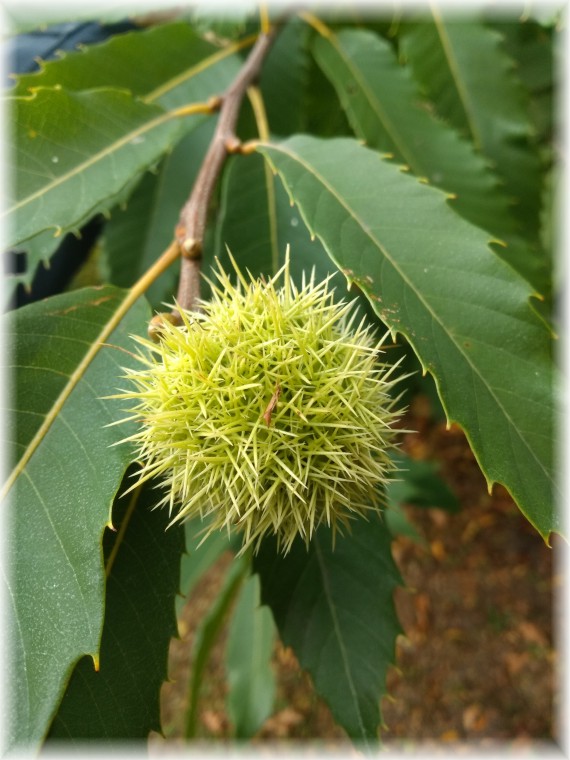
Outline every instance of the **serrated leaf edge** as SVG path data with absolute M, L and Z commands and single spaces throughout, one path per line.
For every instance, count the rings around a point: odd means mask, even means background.
M 4 210 L 0 215 L 0 220 L 23 208 L 42 196 L 93 166 L 103 159 L 119 150 L 135 139 L 157 127 L 179 116 L 178 109 L 171 111 L 164 111 L 152 119 L 126 134 L 89 158 L 85 161 L 77 165 L 70 171 L 57 177 L 53 181 Z M 35 99 L 40 91 L 47 91 L 57 88 L 39 87 L 29 96 L 19 96 L 10 100 L 29 101 Z M 133 99 L 128 91 L 105 88 L 97 91 L 112 92 L 121 92 Z M 56 237 L 61 233 L 61 228 L 55 225 L 52 229 L 56 229 Z
M 296 155 L 283 150 L 279 144 L 259 142 L 256 148 L 260 150 L 265 156 L 275 173 L 279 175 L 293 204 L 294 199 L 282 173 L 276 168 L 269 157 L 263 152 L 263 148 L 267 148 L 281 152 L 305 167 L 327 188 L 340 204 L 350 211 L 349 207 L 345 203 L 313 168 L 306 164 Z M 457 420 L 451 417 L 446 403 L 441 393 L 441 385 L 431 369 L 425 365 L 421 358 L 412 335 L 399 327 L 388 325 L 389 316 L 387 315 L 385 320 L 392 334 L 400 333 L 405 336 L 420 361 L 424 375 L 429 372 L 434 379 L 443 408 L 446 415 L 448 428 L 453 423 L 461 424 Z M 472 439 L 468 430 L 463 430 L 466 436 L 478 464 L 485 478 L 489 494 L 494 483 L 499 483 L 504 486 L 514 500 L 518 503 L 511 490 L 506 484 L 488 477 L 480 459 L 480 456 L 472 444 Z M 478 377 L 496 402 L 498 407 L 503 409 L 502 405 L 496 397 L 493 391 L 484 380 L 458 344 L 454 340 L 453 343 L 463 356 L 467 364 L 471 367 L 474 374 Z M 314 232 L 302 209 L 298 208 L 305 224 L 312 234 L 318 237 L 337 267 L 341 269 L 339 262 L 330 250 L 322 236 Z M 505 412 L 505 417 L 529 451 L 531 455 L 545 474 L 547 480 L 551 480 L 550 474 L 545 468 L 542 462 L 538 460 L 526 441 L 521 437 L 509 416 Z M 407 279 L 394 262 L 385 249 L 379 242 L 372 238 L 371 232 L 365 226 L 361 226 L 362 231 L 371 238 L 406 282 Z M 449 334 L 426 303 L 419 292 L 412 288 L 434 319 L 442 328 L 445 334 Z M 544 533 L 525 512 L 525 516 L 543 538 L 548 543 L 551 531 Z M 368 298 L 369 296 L 364 282 L 360 287 Z M 511 268 L 512 272 L 527 286 L 526 282 Z M 532 295 L 531 288 L 527 287 L 529 300 Z M 490 254 L 494 256 L 493 250 L 489 248 Z M 487 242 L 493 242 L 493 238 L 489 238 Z

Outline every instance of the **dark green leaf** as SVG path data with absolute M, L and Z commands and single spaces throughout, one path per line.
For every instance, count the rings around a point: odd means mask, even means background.
M 391 480 L 386 487 L 387 502 L 389 507 L 394 507 L 404 504 L 430 508 L 435 507 L 455 514 L 459 509 L 458 500 L 438 473 L 438 469 L 434 462 L 415 460 L 403 454 L 397 454 L 393 459 L 398 469 L 397 479 Z
M 260 587 L 258 575 L 253 575 L 243 584 L 232 618 L 226 652 L 226 668 L 228 684 L 227 706 L 229 716 L 234 728 L 236 738 L 241 739 L 249 738 L 254 735 L 273 711 L 275 695 L 275 678 L 270 663 L 275 637 L 275 628 L 270 610 L 264 606 L 260 606 Z
M 14 284 L 22 283 L 25 287 L 30 286 L 41 264 L 45 269 L 50 269 L 50 259 L 63 243 L 65 238 L 62 230 L 58 230 L 54 233 L 54 229 L 47 229 L 18 245 L 17 249 L 23 252 L 26 258 L 26 266 L 24 272 L 15 275 Z M 109 205 L 123 203 L 130 195 L 136 182 L 131 181 L 115 196 L 109 200 Z M 67 234 L 79 236 L 81 232 L 74 231 Z
M 542 192 L 541 227 L 540 233 L 542 246 L 548 266 L 555 276 L 555 285 L 558 290 L 561 286 L 560 277 L 560 271 L 553 263 L 558 244 L 558 233 L 562 228 L 562 209 L 560 204 L 561 192 L 561 182 L 563 170 L 561 164 L 557 164 L 545 174 Z
M 400 504 L 396 504 L 385 510 L 383 514 L 386 525 L 392 536 L 405 536 L 420 544 L 425 545 L 425 541 L 408 518 L 403 508 Z
M 565 7 L 563 3 L 545 4 L 538 2 L 531 2 L 529 5 L 524 7 L 524 17 L 537 23 L 546 29 L 553 27 L 560 29 L 564 19 Z
M 313 61 L 309 71 L 309 82 L 307 89 L 304 125 L 301 131 L 325 137 L 348 135 L 353 133 L 343 109 L 339 108 L 334 89 L 317 64 Z
M 307 48 L 308 28 L 299 22 L 294 20 L 284 26 L 273 46 L 264 65 L 260 79 L 260 85 L 265 104 L 270 131 L 275 135 L 285 136 L 301 130 L 304 117 L 304 92 L 308 78 L 309 60 Z
M 326 37 L 317 37 L 314 46 L 315 57 L 334 86 L 356 134 L 369 146 L 394 155 L 395 159 L 408 165 L 417 176 L 456 196 L 450 200 L 450 205 L 465 218 L 507 242 L 507 248 L 498 247 L 497 252 L 508 261 L 542 293 L 547 289 L 546 283 L 535 271 L 541 268 L 540 254 L 521 238 L 517 223 L 511 212 L 508 198 L 500 187 L 498 178 L 491 172 L 485 159 L 475 151 L 472 144 L 443 122 L 435 118 L 422 100 L 409 68 L 398 65 L 392 45 L 370 32 L 361 30 L 342 30 L 337 34 L 331 33 Z
M 435 104 L 438 113 L 471 138 L 474 144 L 493 164 L 505 184 L 505 191 L 517 202 L 513 209 L 524 228 L 535 237 L 538 225 L 540 170 L 538 158 L 530 142 L 531 130 L 527 96 L 516 74 L 513 63 L 502 46 L 501 36 L 495 31 L 477 22 L 444 19 L 435 13 L 435 23 L 419 23 L 413 26 L 402 39 L 402 48 L 413 69 L 415 76 Z
M 331 284 L 334 288 L 335 298 L 355 301 L 359 310 L 374 326 L 378 327 L 378 319 L 367 301 L 355 287 L 348 289 L 346 280 L 337 270 L 319 240 L 309 234 L 298 211 L 292 206 L 281 182 L 277 181 L 270 170 L 256 154 L 233 157 L 223 176 L 219 213 L 214 225 L 214 234 L 204 253 L 204 273 L 209 274 L 217 256 L 227 272 L 234 271 L 228 255 L 228 248 L 241 268 L 250 272 L 254 277 L 271 275 L 284 264 L 287 248 L 290 248 L 290 273 L 297 286 L 314 271 L 316 282 L 332 275 Z M 204 290 L 207 297 L 207 286 Z
M 368 521 L 353 521 L 351 534 L 337 539 L 333 552 L 330 531 L 323 527 L 318 530 L 307 549 L 302 541 L 295 542 L 289 554 L 283 556 L 277 553 L 275 541 L 266 540 L 254 562 L 254 570 L 260 574 L 263 603 L 270 607 L 284 644 L 292 647 L 302 667 L 311 674 L 316 690 L 327 702 L 335 719 L 353 739 L 374 746 L 380 720 L 380 700 L 385 691 L 386 671 L 394 659 L 395 641 L 401 630 L 394 611 L 393 590 L 401 581 L 392 559 L 389 532 L 376 515 Z
M 181 562 L 180 585 L 180 595 L 177 600 L 177 613 L 180 614 L 183 606 L 201 577 L 214 563 L 222 553 L 228 550 L 239 549 L 239 540 L 233 536 L 228 537 L 226 533 L 219 531 L 212 532 L 204 539 L 204 530 L 206 526 L 200 518 L 195 518 L 184 522 L 186 549 Z
M 232 272 L 232 265 L 228 255 L 228 248 L 243 270 L 247 269 L 254 277 L 271 275 L 284 264 L 287 248 L 290 248 L 290 272 L 293 279 L 298 285 L 314 271 L 316 280 L 320 281 L 331 275 L 336 298 L 357 301 L 359 309 L 373 322 L 377 322 L 376 316 L 365 298 L 354 288 L 348 289 L 346 280 L 338 272 L 319 240 L 309 234 L 298 211 L 292 206 L 281 182 L 276 181 L 270 170 L 257 155 L 237 156 L 230 161 L 223 178 L 219 211 L 211 246 L 207 247 L 204 256 L 204 270 L 207 275 L 217 256 L 227 272 Z
M 219 215 L 216 224 L 213 250 L 205 255 L 206 273 L 215 255 L 222 263 L 227 271 L 233 271 L 227 250 L 231 251 L 241 267 L 248 269 L 254 277 L 273 274 L 284 263 L 287 246 L 290 246 L 291 273 L 296 282 L 300 283 L 303 272 L 309 274 L 314 266 L 318 281 L 336 270 L 319 241 L 312 240 L 297 210 L 291 207 L 289 199 L 280 182 L 277 182 L 262 158 L 256 155 L 233 158 L 224 175 L 222 186 Z M 344 284 L 338 276 L 338 287 L 345 291 Z
M 119 402 L 102 398 L 111 392 L 124 366 L 134 366 L 129 335 L 145 331 L 150 312 L 142 300 L 125 313 L 128 294 L 113 287 L 80 290 L 33 304 L 5 317 L 3 329 L 13 349 L 7 372 L 13 373 L 14 391 L 11 424 L 16 439 L 7 443 L 14 452 L 3 492 L 8 510 L 5 556 L 10 650 L 8 662 L 11 705 L 10 718 L 6 727 L 10 744 L 38 744 L 47 730 L 75 662 L 85 654 L 97 660 L 103 619 L 104 583 L 101 544 L 104 527 L 110 524 L 112 502 L 132 453 L 127 446 L 110 446 L 122 435 L 108 424 L 124 416 Z M 127 435 L 128 425 L 120 433 Z
M 216 641 L 229 609 L 249 568 L 249 561 L 245 556 L 235 558 L 224 580 L 221 590 L 197 630 L 193 648 L 190 683 L 189 683 L 185 738 L 189 739 L 195 736 L 197 721 L 198 701 L 202 684 L 204 670 L 209 658 L 212 649 Z
M 13 280 L 14 286 L 20 283 L 27 287 L 31 286 L 32 281 L 40 262 L 47 266 L 51 257 L 61 243 L 63 238 L 61 235 L 55 236 L 53 230 L 48 229 L 27 240 L 23 246 L 18 246 L 22 251 L 26 258 L 26 266 L 23 272 L 14 275 Z
M 260 148 L 283 179 L 292 200 L 297 204 L 309 229 L 321 239 L 331 257 L 349 279 L 355 281 L 370 300 L 378 314 L 394 332 L 402 332 L 422 362 L 424 370 L 433 374 L 449 420 L 456 420 L 463 427 L 490 486 L 495 480 L 505 485 L 526 515 L 544 537 L 560 526 L 555 510 L 556 492 L 553 459 L 553 424 L 554 408 L 550 335 L 529 306 L 529 288 L 515 272 L 488 249 L 488 236 L 449 209 L 441 192 L 417 182 L 372 151 L 349 139 L 326 140 L 298 136 L 277 145 L 262 144 Z
M 159 697 L 160 687 L 167 676 L 167 662 L 170 640 L 177 632 L 174 604 L 179 582 L 181 556 L 184 546 L 184 531 L 180 523 L 167 529 L 168 515 L 164 510 L 153 509 L 159 497 L 155 485 L 146 484 L 129 498 L 119 499 L 115 504 L 114 522 L 118 532 L 106 531 L 103 543 L 107 581 L 104 623 L 100 649 L 99 670 L 95 672 L 91 658 L 83 658 L 75 668 L 50 731 L 50 738 L 64 740 L 96 740 L 109 743 L 119 740 L 145 740 L 151 730 L 161 731 Z
M 492 25 L 503 37 L 505 49 L 511 58 L 516 61 L 516 71 L 530 96 L 529 112 L 538 139 L 548 144 L 552 141 L 555 111 L 555 84 L 556 70 L 553 52 L 553 46 L 557 36 L 554 28 L 546 28 L 530 20 L 525 21 L 498 19 L 492 17 L 490 21 Z

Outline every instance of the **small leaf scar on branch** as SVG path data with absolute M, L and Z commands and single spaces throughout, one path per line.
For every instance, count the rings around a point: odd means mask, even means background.
M 219 99 L 220 106 L 217 126 L 188 200 L 183 207 L 175 231 L 175 239 L 182 257 L 182 263 L 177 298 L 177 303 L 181 308 L 190 310 L 194 308 L 199 297 L 201 256 L 208 209 L 211 197 L 227 156 L 241 150 L 241 142 L 234 132 L 242 101 L 247 90 L 258 78 L 263 63 L 277 33 L 277 28 L 273 27 L 261 33 L 239 73 L 228 88 Z M 149 333 L 154 339 L 160 331 L 160 323 L 165 319 L 176 324 L 181 324 L 181 318 L 176 308 L 169 314 L 159 314 L 154 317 L 149 328 Z

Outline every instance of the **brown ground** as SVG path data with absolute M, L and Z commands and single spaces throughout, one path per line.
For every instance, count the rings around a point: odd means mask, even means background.
M 397 611 L 406 635 L 398 640 L 397 665 L 388 675 L 389 699 L 383 699 L 384 741 L 398 745 L 399 740 L 444 744 L 458 741 L 480 746 L 496 740 L 523 744 L 532 739 L 548 741 L 559 732 L 554 724 L 556 655 L 553 649 L 553 591 L 560 582 L 552 552 L 520 513 L 504 489 L 496 485 L 491 496 L 461 430 L 430 422 L 424 400 L 420 396 L 413 405 L 409 426 L 420 432 L 406 436 L 404 448 L 413 457 L 441 462 L 443 475 L 460 500 L 462 508 L 459 514 L 408 507 L 407 515 L 426 542 L 422 544 L 400 536 L 394 543 L 393 553 L 407 587 L 396 592 Z M 322 747 L 346 748 L 344 732 L 335 725 L 325 704 L 315 695 L 309 678 L 301 672 L 291 650 L 278 645 L 273 659 L 279 685 L 275 713 L 262 728 L 254 741 L 321 739 Z M 188 659 L 197 623 L 211 602 L 230 557 L 224 557 L 205 577 L 188 601 L 180 623 L 181 639 L 172 642 L 170 658 L 171 683 L 165 684 L 162 693 L 163 726 L 167 742 L 154 735 L 150 746 L 158 753 L 177 744 L 182 734 L 189 666 Z M 200 709 L 199 739 L 229 739 L 231 732 L 224 708 L 223 635 L 214 651 L 204 681 Z

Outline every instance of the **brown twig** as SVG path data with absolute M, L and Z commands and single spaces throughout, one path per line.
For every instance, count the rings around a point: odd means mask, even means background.
M 216 129 L 187 203 L 182 208 L 175 234 L 182 256 L 182 262 L 177 299 L 178 304 L 185 309 L 193 309 L 199 297 L 200 287 L 200 266 L 203 241 L 209 204 L 217 181 L 228 154 L 240 151 L 241 144 L 235 133 L 235 127 L 243 98 L 248 88 L 258 77 L 264 60 L 274 39 L 276 32 L 274 28 L 260 35 L 238 75 L 220 99 L 221 105 Z M 173 310 L 172 315 L 178 322 L 180 318 L 178 312 Z

